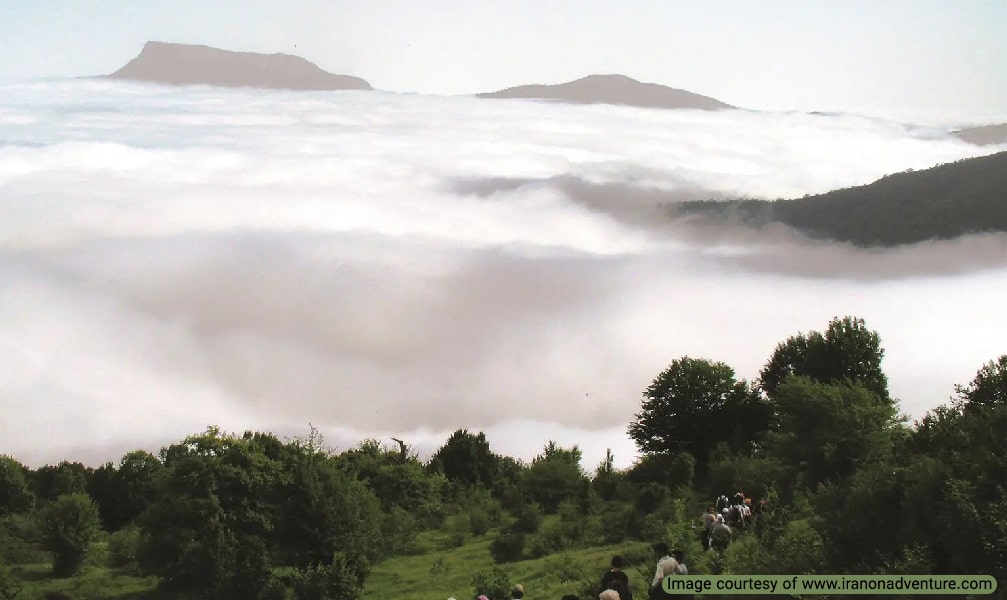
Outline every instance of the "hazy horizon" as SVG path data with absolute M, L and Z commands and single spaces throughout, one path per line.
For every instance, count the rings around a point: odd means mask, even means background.
M 882 336 L 892 391 L 914 418 L 945 400 L 984 363 L 1005 352 L 987 333 L 1007 325 L 998 301 L 1007 291 L 1007 236 L 1000 234 L 882 251 L 808 242 L 780 230 L 699 229 L 659 219 L 659 203 L 706 196 L 794 197 L 872 181 L 882 175 L 995 152 L 999 147 L 975 147 L 940 131 L 861 117 L 731 111 L 669 111 L 363 92 L 320 93 L 157 87 L 94 79 L 0 86 L 0 335 L 3 451 L 27 462 L 116 460 L 134 446 L 152 449 L 215 424 L 230 432 L 251 428 L 303 435 L 312 422 L 342 450 L 366 437 L 401 438 L 427 454 L 458 428 L 486 431 L 494 450 L 528 460 L 551 439 L 584 449 L 584 467 L 592 469 L 612 447 L 619 467 L 631 464 L 636 450 L 624 431 L 647 385 L 674 359 L 684 355 L 724 361 L 752 380 L 777 343 L 800 331 L 822 330 L 834 315 L 859 315 Z
M 1007 71 L 1007 38 L 1000 27 L 1007 18 L 1007 4 L 993 0 L 963 3 L 947 0 L 923 0 L 909 4 L 881 4 L 867 0 L 808 3 L 788 1 L 756 4 L 735 0 L 709 5 L 677 5 L 651 0 L 633 0 L 619 7 L 593 0 L 498 5 L 482 3 L 459 5 L 441 0 L 389 0 L 379 6 L 357 0 L 323 3 L 310 0 L 253 3 L 221 0 L 210 6 L 193 0 L 155 1 L 130 6 L 98 0 L 55 0 L 40 5 L 0 0 L 0 81 L 110 74 L 136 56 L 147 40 L 199 44 L 230 50 L 299 55 L 332 73 L 362 77 L 376 88 L 397 92 L 446 95 L 490 92 L 517 85 L 562 83 L 592 74 L 616 73 L 708 96 L 751 110 L 840 111 L 935 125 L 964 125 L 1007 121 L 1007 79 L 996 75 Z

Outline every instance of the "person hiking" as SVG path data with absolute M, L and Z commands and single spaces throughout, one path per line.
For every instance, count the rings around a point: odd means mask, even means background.
M 676 550 L 671 551 L 671 556 L 675 559 L 678 564 L 676 571 L 676 575 L 688 575 L 688 569 L 684 561 L 684 553 L 680 550 Z M 676 594 L 676 600 L 691 600 L 695 596 L 691 594 Z
M 611 589 L 612 581 L 619 581 L 624 587 L 624 591 L 620 591 L 621 600 L 632 600 L 632 593 L 629 581 L 628 574 L 623 571 L 624 562 L 621 556 L 617 555 L 611 559 L 611 568 L 603 574 L 601 583 L 602 585 L 601 592 L 607 589 Z
M 700 541 L 704 548 L 707 546 L 709 537 L 710 529 L 716 520 L 715 510 L 713 506 L 708 506 L 706 513 L 701 516 L 701 520 L 702 526 L 700 534 Z
M 511 591 L 511 600 L 522 600 L 524 593 L 524 587 L 520 584 L 515 584 Z
M 727 496 L 722 494 L 718 498 L 716 502 L 716 510 L 719 512 L 726 508 L 730 507 L 730 502 Z
M 675 574 L 678 564 L 676 560 L 670 555 L 669 549 L 667 544 L 663 542 L 659 542 L 653 546 L 655 553 L 660 557 L 657 563 L 654 577 L 650 583 L 649 588 L 650 592 L 649 596 L 651 600 L 661 600 L 672 597 L 664 591 L 662 584 L 665 577 Z
M 715 549 L 723 551 L 731 541 L 732 530 L 726 523 L 723 515 L 717 515 L 716 521 L 711 528 L 709 538 L 708 550 Z
M 686 565 L 684 561 L 684 553 L 680 550 L 675 550 L 671 551 L 671 556 L 677 561 L 676 575 L 688 575 L 688 570 Z
M 605 597 L 610 598 L 612 600 L 626 600 L 631 596 L 627 586 L 620 579 L 614 579 L 609 582 L 608 587 L 599 594 L 600 599 L 605 600 Z

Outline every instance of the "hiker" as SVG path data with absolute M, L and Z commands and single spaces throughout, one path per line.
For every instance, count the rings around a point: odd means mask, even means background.
M 686 565 L 684 561 L 684 553 L 680 550 L 676 550 L 671 551 L 671 556 L 675 559 L 677 563 L 676 572 L 675 574 L 680 575 L 688 575 L 688 570 Z
M 511 593 L 511 600 L 522 600 L 524 593 L 524 589 L 521 584 L 517 584 L 512 587 Z
M 608 587 L 599 594 L 599 599 L 604 600 L 608 599 L 615 600 L 626 600 L 631 596 L 627 586 L 620 580 L 614 579 L 609 582 Z
M 670 556 L 668 545 L 662 541 L 653 546 L 655 553 L 659 556 L 654 577 L 650 584 L 650 600 L 656 600 L 671 597 L 663 589 L 662 583 L 665 577 L 675 574 L 678 564 L 676 560 Z
M 621 556 L 617 555 L 611 559 L 611 568 L 602 575 L 602 590 L 611 589 L 612 581 L 617 581 L 623 584 L 625 590 L 620 592 L 621 600 L 632 600 L 632 594 L 627 573 L 622 570 L 624 566 L 624 562 Z
M 742 505 L 734 505 L 729 510 L 726 520 L 728 525 L 732 527 L 736 527 L 740 529 L 745 529 L 746 521 L 743 510 Z
M 676 575 L 688 575 L 688 570 L 684 561 L 684 553 L 680 550 L 675 549 L 671 553 L 672 557 L 677 561 L 678 565 L 676 569 Z M 675 596 L 676 600 L 690 600 L 695 597 L 691 594 L 676 594 Z
M 707 506 L 707 512 L 700 517 L 702 525 L 700 536 L 700 541 L 702 546 L 707 547 L 710 529 L 716 518 L 715 510 L 713 506 Z
M 716 502 L 716 509 L 718 512 L 723 510 L 729 507 L 730 502 L 726 495 L 721 494 L 723 495 L 719 496 Z
M 727 525 L 723 515 L 717 515 L 717 519 L 711 528 L 709 539 L 709 543 L 707 549 L 711 550 L 715 548 L 719 550 L 724 550 L 730 542 L 732 532 L 731 528 Z

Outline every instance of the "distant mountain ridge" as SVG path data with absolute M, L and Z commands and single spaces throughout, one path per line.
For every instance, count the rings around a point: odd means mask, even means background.
M 362 78 L 330 73 L 301 57 L 285 54 L 266 54 L 223 50 L 206 46 L 152 41 L 145 44 L 140 54 L 123 67 L 111 74 L 108 78 L 177 85 L 208 85 L 226 87 L 245 87 L 300 90 L 371 90 L 370 84 Z
M 551 100 L 570 103 L 585 104 L 609 104 L 650 108 L 717 110 L 730 109 L 735 107 L 710 97 L 653 83 L 644 83 L 623 75 L 615 74 L 606 75 L 590 75 L 574 81 L 552 85 L 537 84 L 516 86 L 493 92 L 475 94 L 481 98 L 512 98 Z
M 1007 151 L 986 156 L 961 160 L 920 171 L 908 171 L 887 176 L 870 184 L 792 200 L 765 201 L 761 200 L 697 201 L 680 203 L 671 209 L 676 217 L 704 215 L 713 219 L 736 220 L 755 228 L 772 223 L 782 223 L 810 237 L 850 243 L 868 247 L 889 247 L 932 240 L 948 240 L 970 234 L 1007 231 Z
M 978 145 L 994 145 L 1007 143 L 1007 123 L 1001 123 L 969 128 L 954 132 L 953 135 L 970 143 Z

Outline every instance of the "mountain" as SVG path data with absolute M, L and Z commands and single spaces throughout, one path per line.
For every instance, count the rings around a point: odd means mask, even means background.
M 207 85 L 227 87 L 248 87 L 301 90 L 372 90 L 368 82 L 360 78 L 329 73 L 300 57 L 284 54 L 267 54 L 228 51 L 206 46 L 158 42 L 147 42 L 138 56 L 108 77 L 112 78 L 178 85 Z
M 609 75 L 592 75 L 570 82 L 554 85 L 523 85 L 494 92 L 476 94 L 482 98 L 520 98 L 553 100 L 563 102 L 585 104 L 608 104 L 667 109 L 693 109 L 712 110 L 729 109 L 734 107 L 712 98 L 652 83 L 643 83 L 622 75 L 613 74 Z
M 990 145 L 1003 144 L 1007 143 L 1007 123 L 1002 123 L 964 129 L 954 132 L 954 135 L 970 143 L 978 145 Z
M 764 201 L 760 200 L 696 201 L 681 203 L 672 208 L 674 216 L 700 215 L 725 220 L 733 218 L 756 228 L 770 223 L 782 223 L 810 237 L 853 243 L 860 246 L 888 247 L 940 239 L 952 239 L 972 233 L 1007 232 L 1007 151 L 986 156 L 962 160 L 919 171 L 908 171 L 887 176 L 870 184 L 792 200 Z

